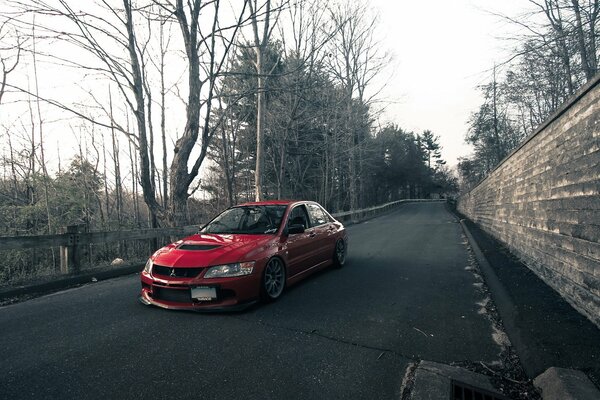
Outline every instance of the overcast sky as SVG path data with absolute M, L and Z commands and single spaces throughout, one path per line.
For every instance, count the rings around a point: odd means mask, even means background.
M 403 0 L 371 0 L 374 8 L 380 15 L 380 30 L 382 34 L 382 45 L 394 53 L 393 73 L 384 90 L 383 97 L 394 102 L 388 106 L 381 122 L 392 121 L 404 129 L 420 132 L 428 128 L 441 137 L 442 153 L 449 165 L 454 165 L 458 157 L 468 155 L 471 150 L 464 142 L 469 115 L 481 105 L 482 98 L 476 86 L 489 82 L 494 63 L 500 63 L 508 58 L 507 49 L 513 45 L 502 40 L 515 28 L 489 12 L 492 11 L 512 15 L 518 14 L 529 5 L 526 0 L 431 0 L 425 1 Z

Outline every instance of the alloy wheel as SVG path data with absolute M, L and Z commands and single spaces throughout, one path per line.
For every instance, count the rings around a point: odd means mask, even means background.
M 345 244 L 343 240 L 339 240 L 336 242 L 335 255 L 335 261 L 338 267 L 340 267 L 344 265 L 346 256 L 346 249 Z
M 280 296 L 283 291 L 285 284 L 285 270 L 282 261 L 277 258 L 272 258 L 268 263 L 264 270 L 263 288 L 266 295 L 270 299 L 276 299 Z

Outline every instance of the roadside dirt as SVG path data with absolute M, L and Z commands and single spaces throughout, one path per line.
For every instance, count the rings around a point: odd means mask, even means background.
M 490 377 L 492 384 L 509 398 L 517 400 L 541 400 L 541 395 L 533 385 L 532 381 L 527 378 L 526 374 L 505 330 L 500 316 L 492 298 L 490 291 L 481 272 L 473 251 L 466 236 L 462 234 L 463 242 L 468 252 L 468 264 L 464 269 L 474 274 L 476 290 L 481 294 L 482 300 L 476 304 L 480 307 L 478 312 L 486 317 L 492 325 L 494 341 L 501 347 L 500 362 L 492 364 L 486 364 L 480 361 L 476 362 L 467 360 L 453 363 L 450 365 L 461 367 Z

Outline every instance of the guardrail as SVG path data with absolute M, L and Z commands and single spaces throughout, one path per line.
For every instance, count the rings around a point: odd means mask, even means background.
M 174 236 L 184 236 L 197 232 L 198 225 L 170 228 L 139 229 L 133 230 L 98 232 L 84 232 L 85 225 L 74 225 L 66 227 L 66 233 L 49 235 L 0 237 L 0 251 L 5 250 L 39 248 L 59 247 L 61 273 L 66 274 L 80 271 L 81 259 L 85 245 L 145 239 L 153 239 Z M 345 222 L 350 221 L 355 222 L 389 210 L 403 203 L 422 201 L 433 201 L 429 200 L 412 199 L 395 201 L 378 206 L 357 210 L 346 211 L 332 214 L 335 218 Z
M 339 219 L 342 221 L 347 221 L 349 220 L 353 222 L 357 220 L 361 220 L 382 212 L 386 212 L 398 205 L 411 202 L 445 202 L 445 199 L 436 200 L 428 199 L 405 199 L 401 200 L 395 201 L 376 206 L 357 210 L 353 210 L 331 214 L 334 218 Z

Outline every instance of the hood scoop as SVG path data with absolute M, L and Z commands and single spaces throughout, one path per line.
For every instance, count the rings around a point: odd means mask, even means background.
M 203 251 L 211 250 L 220 247 L 220 245 L 200 244 L 196 244 L 184 243 L 177 248 L 180 250 Z

